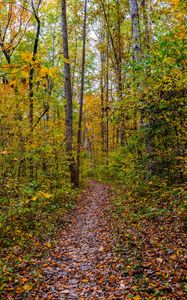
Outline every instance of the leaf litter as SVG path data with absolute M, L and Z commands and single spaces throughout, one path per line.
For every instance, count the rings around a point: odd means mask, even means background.
M 178 245 L 167 244 L 167 258 L 157 246 L 163 238 L 169 238 L 165 228 L 170 224 L 163 225 L 163 232 L 147 223 L 142 223 L 141 226 L 132 225 L 129 227 L 121 224 L 119 229 L 124 247 L 124 255 L 117 256 L 114 247 L 116 243 L 116 238 L 113 227 L 116 226 L 111 220 L 110 186 L 93 181 L 90 181 L 89 186 L 85 192 L 80 198 L 77 207 L 68 218 L 66 229 L 59 229 L 56 238 L 56 242 L 52 241 L 46 241 L 43 245 L 37 242 L 37 251 L 35 250 L 34 254 L 29 263 L 22 258 L 15 272 L 14 281 L 10 277 L 10 284 L 3 289 L 1 299 L 11 300 L 34 299 L 38 300 L 47 299 L 71 300 L 120 299 L 134 299 L 138 300 L 142 299 L 185 299 L 184 291 L 181 290 L 181 286 L 177 280 L 183 281 L 185 276 L 184 269 L 184 253 L 175 251 Z M 177 261 L 179 255 L 182 255 L 182 264 Z M 172 242 L 175 235 L 175 230 L 174 233 L 170 232 Z M 180 238 L 178 238 L 179 247 L 181 242 Z M 128 240 L 128 248 L 125 241 L 125 240 Z M 178 272 L 178 276 L 175 271 L 175 266 Z M 46 252 L 44 256 L 42 252 Z M 131 249 L 129 252 L 129 245 Z

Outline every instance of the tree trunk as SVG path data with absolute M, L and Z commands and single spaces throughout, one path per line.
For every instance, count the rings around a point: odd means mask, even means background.
M 117 89 L 118 99 L 120 103 L 122 103 L 123 97 L 122 92 L 123 88 L 122 83 L 122 53 L 121 48 L 122 50 L 121 39 L 121 26 L 120 5 L 120 1 L 116 0 L 117 18 L 117 41 L 115 45 L 115 42 L 114 37 L 112 34 L 110 27 L 109 17 L 106 10 L 105 4 L 106 3 L 102 0 L 101 3 L 104 16 L 107 28 L 108 38 L 110 39 L 111 45 L 113 51 L 115 62 L 115 67 L 117 83 Z M 123 111 L 120 116 L 121 125 L 120 132 L 121 130 L 120 141 L 122 147 L 125 143 L 125 117 Z
M 73 120 L 72 99 L 72 95 L 71 76 L 69 60 L 68 39 L 67 29 L 66 8 L 66 0 L 62 0 L 62 29 L 63 49 L 63 53 L 65 60 L 64 65 L 65 87 L 65 95 L 66 99 L 65 114 L 66 136 L 66 152 L 69 166 L 71 183 L 73 187 L 76 187 L 77 180 L 76 177 L 76 167 L 75 162 L 72 151 L 73 149 Z
M 81 76 L 81 89 L 80 93 L 79 112 L 78 130 L 77 141 L 77 180 L 76 184 L 77 188 L 79 186 L 80 168 L 80 157 L 82 130 L 82 125 L 83 107 L 84 88 L 85 69 L 85 60 L 86 42 L 86 32 L 87 14 L 87 0 L 85 0 L 84 7 L 84 16 L 83 35 L 83 40 L 82 57 Z
M 148 19 L 147 10 L 146 0 L 142 0 L 143 14 L 144 31 L 145 39 L 144 37 L 145 41 L 146 48 L 145 53 L 145 59 L 147 60 L 149 56 L 150 50 L 150 40 L 149 27 L 149 23 Z M 148 75 L 150 74 L 149 70 L 147 70 Z
M 33 100 L 34 94 L 33 87 L 34 71 L 34 67 L 33 65 L 36 60 L 36 56 L 37 56 L 39 40 L 40 32 L 40 20 L 38 16 L 38 10 L 40 6 L 41 2 L 41 0 L 38 3 L 37 9 L 34 5 L 34 4 L 33 0 L 31 2 L 31 4 L 32 8 L 35 19 L 37 23 L 35 41 L 34 39 L 34 44 L 32 58 L 32 62 L 30 66 L 29 79 L 29 116 L 30 130 L 30 134 L 31 144 L 32 142 L 32 138 L 33 128 L 34 122 L 33 124 L 34 118 L 33 119 L 34 111 L 34 98 Z M 32 156 L 30 159 L 30 177 L 31 179 L 34 178 L 34 164 Z
M 106 109 L 105 107 L 106 113 L 106 149 L 107 165 L 108 163 L 109 147 L 109 41 L 108 39 L 107 46 L 107 50 L 106 57 L 107 55 L 106 60 L 107 58 L 106 65 Z
M 142 60 L 142 53 L 141 40 L 140 27 L 139 16 L 139 12 L 137 0 L 129 0 L 130 10 L 131 19 L 132 23 L 132 59 L 137 62 Z
M 100 54 L 101 60 L 101 74 L 100 83 L 101 99 L 101 142 L 102 152 L 104 152 L 104 147 L 105 143 L 104 138 L 105 140 L 105 129 L 104 120 L 105 116 L 104 101 L 104 69 L 103 71 L 104 65 L 104 59 L 102 51 Z

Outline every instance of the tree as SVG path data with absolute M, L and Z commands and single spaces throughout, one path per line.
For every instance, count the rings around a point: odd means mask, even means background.
M 69 59 L 68 38 L 67 28 L 66 9 L 66 0 L 62 0 L 62 34 L 63 44 L 64 66 L 65 88 L 66 104 L 65 108 L 66 120 L 66 146 L 67 160 L 69 165 L 70 175 L 72 185 L 76 187 L 77 185 L 77 174 L 75 162 L 72 151 L 73 149 L 72 142 L 73 144 L 73 120 L 72 99 L 72 94 L 71 77 L 70 64 Z
M 84 89 L 85 71 L 85 60 L 86 42 L 86 36 L 87 10 L 87 0 L 85 0 L 84 5 L 84 17 L 83 32 L 82 41 L 83 39 L 82 58 L 81 77 L 81 87 L 80 91 L 79 110 L 78 131 L 77 140 L 77 180 L 76 185 L 78 188 L 79 184 L 80 168 L 80 157 L 81 145 L 82 129 L 82 125 L 83 109 L 83 105 Z
M 132 57 L 134 61 L 141 61 L 142 59 L 142 53 L 141 38 L 140 29 L 139 12 L 137 0 L 129 0 L 130 12 L 132 24 Z

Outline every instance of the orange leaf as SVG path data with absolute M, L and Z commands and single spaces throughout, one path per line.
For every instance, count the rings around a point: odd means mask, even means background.
M 17 287 L 15 291 L 17 294 L 20 294 L 24 292 L 23 288 L 21 287 Z
M 22 278 L 20 278 L 20 282 L 23 283 L 27 282 L 28 280 L 28 278 L 24 277 Z

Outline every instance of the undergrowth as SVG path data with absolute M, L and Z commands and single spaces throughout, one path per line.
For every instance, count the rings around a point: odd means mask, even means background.
M 135 159 L 132 153 L 121 149 L 110 154 L 109 164 L 101 164 L 97 167 L 90 169 L 89 175 L 97 178 L 98 180 L 110 183 L 112 187 L 112 209 L 111 213 L 112 217 L 113 229 L 116 241 L 114 249 L 117 255 L 122 259 L 123 263 L 124 285 L 129 299 L 136 295 L 140 295 L 140 299 L 186 299 L 186 295 L 187 287 L 185 283 L 186 276 L 185 267 L 186 232 L 187 226 L 185 194 L 185 184 L 177 180 L 173 180 L 167 175 L 159 174 L 152 176 L 148 173 L 145 166 L 146 158 L 139 160 Z
M 48 250 L 52 247 L 55 242 L 55 235 L 65 224 L 68 220 L 67 213 L 71 211 L 76 204 L 76 200 L 79 190 L 72 190 L 70 185 L 66 182 L 54 182 L 45 180 L 39 183 L 35 180 L 29 184 L 22 183 L 22 184 L 13 181 L 7 183 L 8 188 L 4 190 L 0 200 L 1 201 L 0 216 L 0 230 L 1 234 L 0 239 L 0 254 L 1 258 L 0 267 L 0 290 L 4 290 L 10 283 L 14 282 L 15 275 L 22 269 L 27 269 L 27 273 L 35 271 L 35 274 L 32 276 L 33 280 L 31 287 L 39 278 L 39 273 L 37 273 L 37 264 L 33 262 L 47 255 Z M 33 264 L 35 264 L 34 270 L 33 269 Z

